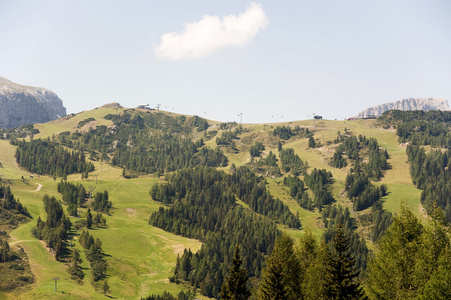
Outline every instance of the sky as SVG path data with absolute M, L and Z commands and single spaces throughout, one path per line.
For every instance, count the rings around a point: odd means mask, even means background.
M 158 103 L 163 110 L 199 116 L 218 121 L 240 121 L 240 113 L 244 123 L 283 122 L 311 118 L 314 113 L 329 119 L 342 119 L 350 117 L 371 106 L 412 97 L 435 97 L 451 99 L 451 1 L 385 0 L 257 1 L 216 0 L 192 1 L 180 0 L 176 1 L 58 0 L 52 1 L 0 0 L 0 75 L 19 84 L 44 87 L 54 91 L 62 100 L 69 113 L 76 113 L 116 101 L 125 107 L 135 107 L 143 103 L 155 108 Z

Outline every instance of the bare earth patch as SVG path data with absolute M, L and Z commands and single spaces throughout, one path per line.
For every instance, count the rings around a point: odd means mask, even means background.
M 173 245 L 170 247 L 174 248 L 174 253 L 176 254 L 180 254 L 184 252 L 185 248 L 186 247 L 182 244 L 175 244 L 177 245 Z
M 134 213 L 136 210 L 137 209 L 130 208 L 126 208 L 126 211 L 130 213 Z

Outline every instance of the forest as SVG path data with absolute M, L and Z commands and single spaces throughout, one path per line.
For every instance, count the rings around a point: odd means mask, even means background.
M 274 244 L 275 239 L 280 233 L 274 221 L 282 223 L 294 228 L 300 228 L 299 221 L 280 200 L 273 198 L 266 189 L 264 179 L 260 179 L 248 169 L 243 167 L 239 168 L 231 175 L 211 168 L 198 167 L 194 169 L 185 169 L 172 174 L 168 179 L 168 183 L 153 186 L 150 191 L 152 198 L 167 205 L 151 215 L 149 223 L 153 225 L 174 233 L 190 237 L 194 237 L 204 241 L 201 250 L 194 254 L 188 250 L 179 258 L 172 281 L 183 280 L 200 289 L 201 293 L 208 296 L 218 296 L 225 274 L 229 267 L 234 248 L 237 243 L 241 245 L 243 252 L 243 263 L 251 277 L 259 277 L 263 266 L 265 256 L 269 254 Z M 236 203 L 236 199 L 243 201 L 251 209 L 246 209 Z
M 379 124 L 385 127 L 393 126 L 394 127 L 401 143 L 405 143 L 407 142 L 413 145 L 430 145 L 433 147 L 451 148 L 451 137 L 449 127 L 451 124 L 451 111 L 403 111 L 395 110 L 393 111 L 385 112 L 378 120 Z
M 406 150 L 407 155 L 410 166 L 410 174 L 413 182 L 418 189 L 422 190 L 421 197 L 421 202 L 429 213 L 436 206 L 442 209 L 448 222 L 451 222 L 451 202 L 449 195 L 451 190 L 449 165 L 450 149 L 451 144 L 449 127 L 451 124 L 451 112 L 447 111 L 392 111 L 384 114 L 380 119 L 380 123 L 396 127 L 399 141 L 403 143 L 408 143 Z M 420 147 L 428 145 L 432 147 L 428 152 L 426 147 Z M 436 148 L 447 148 L 446 152 Z
M 196 116 L 189 118 L 184 116 L 174 117 L 161 113 L 143 113 L 130 110 L 121 115 L 108 115 L 104 118 L 113 121 L 114 126 L 110 128 L 103 126 L 91 127 L 86 133 L 75 132 L 67 134 L 59 134 L 58 139 L 60 144 L 81 151 L 87 151 L 92 159 L 106 161 L 110 160 L 111 164 L 125 169 L 148 174 L 158 173 L 162 174 L 187 167 L 200 165 L 207 166 L 225 166 L 229 163 L 227 158 L 220 149 L 212 149 L 204 146 L 202 138 L 195 140 L 190 137 L 193 129 L 197 131 L 205 131 L 208 127 L 208 122 Z
M 11 190 L 10 186 L 0 183 L 0 278 L 0 292 L 4 291 L 13 290 L 19 287 L 25 286 L 34 282 L 34 277 L 31 270 L 26 253 L 20 250 L 15 250 L 9 243 L 9 233 L 21 224 L 27 223 L 31 220 L 31 216 L 26 207 L 22 205 L 19 199 L 16 199 Z
M 18 164 L 26 169 L 30 172 L 42 175 L 51 175 L 55 177 L 62 177 L 65 175 L 76 173 L 80 173 L 84 174 L 94 170 L 94 166 L 91 162 L 87 162 L 84 154 L 82 151 L 76 152 L 66 150 L 56 142 L 49 139 L 43 140 L 39 139 L 28 141 L 24 140 L 20 141 L 16 141 L 17 148 L 15 156 Z

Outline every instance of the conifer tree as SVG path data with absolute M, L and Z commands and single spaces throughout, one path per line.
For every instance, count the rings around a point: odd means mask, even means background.
M 241 268 L 242 261 L 240 257 L 238 244 L 235 248 L 232 264 L 229 275 L 226 280 L 223 284 L 221 290 L 221 299 L 240 300 L 244 300 L 249 298 L 251 294 L 247 287 L 247 283 L 248 279 L 247 271 Z
M 375 257 L 370 262 L 367 269 L 366 288 L 368 295 L 373 299 L 401 299 L 412 298 L 416 292 L 416 288 L 412 285 L 414 281 L 415 272 L 414 272 L 416 260 L 419 254 L 421 233 L 423 232 L 423 227 L 420 221 L 402 204 L 399 214 L 394 220 L 393 224 L 389 227 L 385 235 L 379 242 L 379 250 Z
M 313 257 L 314 257 L 313 261 L 310 263 L 304 276 L 305 276 L 304 280 L 302 284 L 302 290 L 304 299 L 326 299 L 326 285 L 327 283 L 324 274 L 328 273 L 327 272 L 325 264 L 329 255 L 330 250 L 326 243 L 324 239 L 323 239 L 317 251 Z M 302 259 L 301 261 L 301 268 L 302 266 Z
M 288 299 L 297 300 L 301 298 L 301 292 L 300 287 L 301 283 L 300 278 L 300 264 L 294 252 L 292 239 L 288 235 L 282 234 L 277 240 L 270 257 L 267 261 L 266 269 L 261 282 L 259 299 L 269 299 L 273 300 L 278 299 Z
M 87 214 L 87 228 L 90 229 L 92 228 L 92 222 L 93 220 L 92 215 L 90 211 L 90 209 L 88 209 Z
M 357 279 L 359 275 L 359 270 L 351 253 L 350 254 L 349 240 L 350 240 L 342 225 L 338 224 L 338 229 L 332 241 L 332 249 L 327 257 L 326 266 L 327 273 L 325 274 L 326 282 L 326 295 L 327 299 L 341 300 L 354 299 L 363 299 L 363 294 Z
M 108 284 L 107 280 L 105 280 L 102 288 L 103 290 L 104 295 L 106 295 L 110 290 L 110 288 Z
M 308 147 L 311 148 L 315 148 L 316 144 L 315 140 L 312 135 L 311 137 L 310 135 L 308 142 Z
M 84 275 L 82 268 L 80 264 L 81 263 L 81 259 L 79 254 L 77 250 L 74 249 L 72 253 L 71 262 L 69 269 L 69 273 L 72 275 L 72 279 L 77 279 L 80 281 L 83 279 Z
M 262 300 L 284 300 L 288 299 L 288 294 L 283 283 L 283 268 L 279 258 L 279 254 L 277 252 L 269 258 L 267 262 L 268 264 L 266 268 L 262 279 L 258 298 Z

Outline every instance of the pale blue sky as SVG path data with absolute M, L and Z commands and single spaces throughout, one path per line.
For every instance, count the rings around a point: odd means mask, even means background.
M 353 115 L 370 106 L 411 97 L 441 97 L 451 100 L 451 1 L 393 1 L 299 1 L 254 1 L 214 1 L 91 1 L 20 1 L 0 0 L 0 76 L 21 84 L 46 87 L 57 93 L 63 101 L 69 112 L 78 112 L 116 101 L 127 107 L 148 104 L 153 107 L 159 102 L 165 110 L 197 115 L 221 121 L 239 121 L 238 113 L 243 113 L 243 122 L 274 122 L 305 119 L 314 112 L 328 119 L 342 119 Z M 197 49 L 211 49 L 209 53 L 191 58 L 182 53 L 179 60 L 156 55 L 155 49 L 161 44 L 163 34 L 173 32 L 177 35 L 184 31 L 184 23 L 198 23 L 206 15 L 221 17 L 249 13 L 252 7 L 259 7 L 265 19 L 256 25 L 249 25 L 249 31 L 235 26 L 232 31 L 212 33 L 207 41 L 194 40 L 191 35 L 184 35 L 184 42 Z M 235 46 L 237 34 L 248 35 L 244 44 Z M 182 49 L 179 37 L 170 47 L 175 51 Z M 200 22 L 194 31 L 208 29 L 202 24 L 216 24 Z

